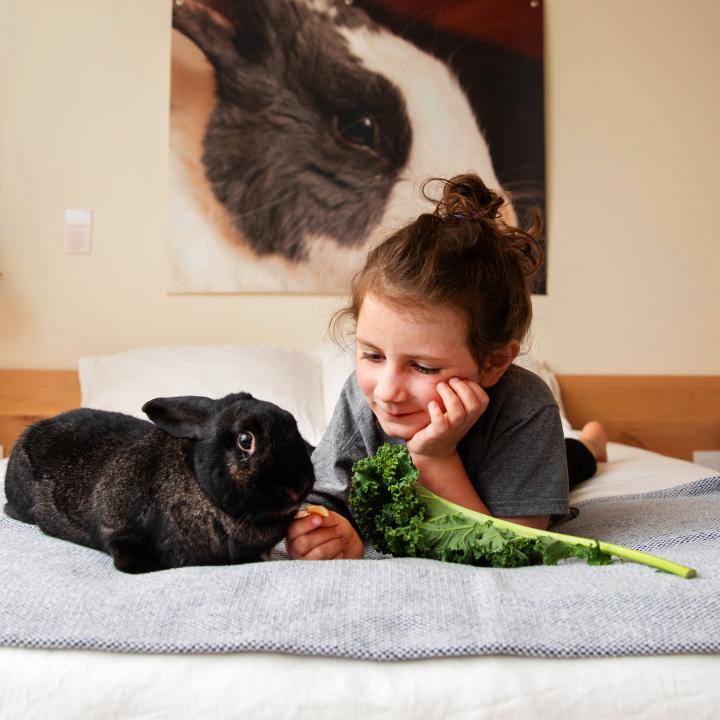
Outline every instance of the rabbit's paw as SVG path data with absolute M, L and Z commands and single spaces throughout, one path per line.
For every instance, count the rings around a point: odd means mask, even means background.
M 164 567 L 159 563 L 141 537 L 134 534 L 123 534 L 111 535 L 106 542 L 106 552 L 112 556 L 115 568 L 125 573 L 136 574 L 160 570 Z

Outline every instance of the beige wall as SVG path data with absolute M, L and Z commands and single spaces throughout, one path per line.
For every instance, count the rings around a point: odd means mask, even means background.
M 305 349 L 323 341 L 328 315 L 341 297 L 241 295 L 172 296 L 165 292 L 165 251 L 170 3 L 163 0 L 70 0 L 60 4 L 46 0 L 0 0 L 0 273 L 0 367 L 74 367 L 78 355 L 106 353 L 144 345 L 178 343 L 276 343 Z M 720 3 L 714 0 L 546 0 L 546 32 L 550 259 L 548 296 L 536 298 L 535 348 L 557 371 L 569 373 L 716 373 L 720 371 L 720 247 L 716 217 L 720 184 L 720 52 L 717 48 Z M 63 255 L 63 214 L 66 207 L 92 207 L 95 213 L 94 246 L 90 256 Z

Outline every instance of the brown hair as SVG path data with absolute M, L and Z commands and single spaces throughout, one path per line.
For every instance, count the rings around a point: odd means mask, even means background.
M 357 321 L 363 299 L 369 293 L 384 301 L 402 308 L 433 305 L 446 305 L 465 312 L 469 319 L 468 346 L 480 367 L 492 353 L 512 340 L 522 341 L 530 327 L 532 316 L 532 278 L 543 263 L 543 252 L 538 240 L 541 224 L 538 212 L 531 228 L 526 231 L 505 223 L 500 214 L 505 201 L 501 195 L 489 189 L 476 174 L 464 174 L 448 180 L 432 179 L 424 183 L 422 190 L 424 198 L 437 204 L 434 212 L 421 215 L 370 251 L 364 266 L 353 279 L 349 304 L 336 312 L 330 320 L 331 336 L 337 340 L 342 325 L 348 320 Z M 438 202 L 427 194 L 426 187 L 433 182 L 443 183 L 442 197 Z

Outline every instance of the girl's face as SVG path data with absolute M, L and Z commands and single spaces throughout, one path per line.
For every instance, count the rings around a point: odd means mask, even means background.
M 479 382 L 480 371 L 467 346 L 467 321 L 459 311 L 436 305 L 419 307 L 414 318 L 412 307 L 401 312 L 372 295 L 367 294 L 362 303 L 356 325 L 356 373 L 359 386 L 383 430 L 388 436 L 407 440 L 430 422 L 428 404 L 434 399 L 445 410 L 443 403 L 437 391 L 437 384 L 454 377 Z

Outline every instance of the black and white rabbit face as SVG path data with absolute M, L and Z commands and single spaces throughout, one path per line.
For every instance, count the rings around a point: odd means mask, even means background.
M 345 290 L 369 246 L 395 228 L 429 209 L 418 191 L 422 181 L 430 177 L 449 177 L 472 169 L 480 173 L 490 187 L 499 187 L 488 149 L 465 94 L 445 64 L 370 21 L 363 11 L 346 5 L 344 0 L 238 0 L 230 3 L 229 19 L 193 0 L 176 1 L 173 25 L 203 52 L 212 67 L 212 105 L 201 123 L 190 120 L 203 75 L 195 68 L 173 76 L 173 147 L 177 163 L 173 191 L 173 272 L 180 289 Z M 201 142 L 188 141 L 192 126 L 203 132 Z M 203 195 L 202 183 L 212 189 L 213 203 Z M 212 227 L 204 227 L 200 212 L 212 218 Z M 193 165 L 193 154 L 201 155 L 198 165 Z
M 232 220 L 258 255 L 278 253 L 292 260 L 307 258 L 306 238 L 315 235 L 329 235 L 341 246 L 352 246 L 364 240 L 372 224 L 380 219 L 387 199 L 410 155 L 411 129 L 402 95 L 386 77 L 363 67 L 351 54 L 336 26 L 338 17 L 315 11 L 308 2 L 284 0 L 250 0 L 233 4 L 233 26 L 213 15 L 214 32 L 198 21 L 204 10 L 187 1 L 175 9 L 174 23 L 201 46 L 215 69 L 217 102 L 206 129 L 203 160 L 214 193 L 230 214 Z M 345 8 L 344 19 L 364 17 Z

